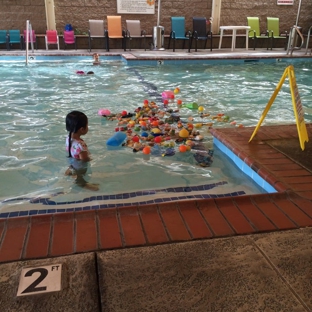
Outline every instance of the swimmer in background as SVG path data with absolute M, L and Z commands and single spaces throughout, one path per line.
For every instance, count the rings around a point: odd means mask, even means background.
M 81 70 L 77 70 L 76 73 L 76 74 L 81 75 L 91 75 L 95 73 L 92 71 L 88 71 L 86 74 L 85 72 Z
M 93 56 L 93 65 L 100 65 L 99 55 L 96 53 L 94 53 Z
M 92 184 L 87 182 L 84 178 L 88 168 L 88 162 L 91 160 L 89 151 L 85 141 L 80 137 L 88 133 L 88 120 L 87 116 L 83 113 L 79 111 L 73 111 L 66 115 L 66 129 L 69 133 L 66 139 L 66 151 L 68 152 L 68 156 L 70 165 L 68 169 L 66 170 L 65 175 L 69 175 L 75 177 L 76 179 L 75 181 L 78 186 L 94 191 L 100 190 L 97 184 Z

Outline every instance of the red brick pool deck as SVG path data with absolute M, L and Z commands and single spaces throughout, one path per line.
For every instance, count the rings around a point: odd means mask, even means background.
M 293 139 L 298 138 L 296 125 L 280 125 L 276 126 L 261 126 L 254 139 L 248 143 L 255 127 L 211 129 L 212 134 L 253 169 L 279 192 L 270 194 L 247 195 L 212 199 L 194 200 L 156 204 L 143 206 L 108 209 L 81 212 L 61 213 L 38 216 L 9 218 L 0 220 L 0 262 L 6 262 L 39 258 L 46 258 L 92 251 L 154 245 L 204 239 L 294 229 L 312 226 L 312 172 L 297 161 L 289 157 L 266 143 L 269 140 Z M 312 138 L 312 124 L 307 124 L 308 136 Z

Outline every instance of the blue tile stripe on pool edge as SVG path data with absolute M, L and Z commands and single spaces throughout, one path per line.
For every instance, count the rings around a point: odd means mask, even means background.
M 236 166 L 267 192 L 270 193 L 274 193 L 278 191 L 271 185 L 266 181 L 256 172 L 241 159 L 236 155 L 220 141 L 216 138 L 214 136 L 213 141 L 214 145 L 217 147 L 234 162 Z
M 17 198 L 5 201 L 6 202 L 17 200 L 29 200 L 30 203 L 37 204 L 46 205 L 48 209 L 35 209 L 27 211 L 16 211 L 0 213 L 0 218 L 4 218 L 28 216 L 59 213 L 65 212 L 82 211 L 99 210 L 97 209 L 113 208 L 133 206 L 138 206 L 183 200 L 231 197 L 245 195 L 245 191 L 240 191 L 222 194 L 192 194 L 193 191 L 205 191 L 221 185 L 227 184 L 226 180 L 221 182 L 196 186 L 171 188 L 158 190 L 142 191 L 113 195 L 91 196 L 79 201 L 67 202 L 62 202 L 58 203 L 47 198 Z M 92 201 L 101 201 L 119 199 L 135 198 L 135 197 L 155 194 L 160 192 L 173 193 L 179 193 L 183 192 L 186 194 L 182 196 L 174 196 L 166 198 L 158 198 L 150 200 L 140 200 L 129 203 L 116 203 L 98 204 L 92 205 Z M 70 208 L 57 208 L 58 205 L 71 204 L 81 204 L 86 202 L 86 205 L 82 207 Z

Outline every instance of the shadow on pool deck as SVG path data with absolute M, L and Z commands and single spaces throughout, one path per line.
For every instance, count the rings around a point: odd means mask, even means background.
M 202 311 L 312 311 L 311 259 L 312 195 L 311 142 L 307 143 L 305 151 L 300 150 L 296 125 L 261 126 L 253 140 L 248 143 L 254 127 L 211 129 L 212 134 L 277 190 L 278 193 L 241 196 L 130 207 L 29 217 L 12 218 L 0 220 L 0 302 L 5 311 Z M 44 294 L 16 299 L 16 293 L 22 266 L 39 266 L 62 263 L 62 291 L 51 294 Z M 308 136 L 312 137 L 312 124 L 307 124 Z M 234 57 L 242 56 L 234 53 Z

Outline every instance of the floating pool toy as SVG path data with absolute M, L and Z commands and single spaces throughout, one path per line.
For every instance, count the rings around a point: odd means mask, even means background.
M 175 151 L 174 148 L 167 148 L 163 154 L 162 153 L 163 158 L 165 156 L 171 156 L 175 155 Z
M 180 145 L 179 147 L 179 151 L 183 153 L 187 151 L 187 147 L 184 145 Z
M 178 105 L 182 105 L 182 100 L 180 99 L 178 99 L 177 102 Z
M 118 131 L 111 137 L 107 140 L 106 145 L 111 146 L 118 146 L 122 145 L 122 144 L 125 140 L 127 136 L 125 132 Z
M 154 138 L 154 142 L 157 143 L 161 143 L 162 141 L 162 140 L 161 136 L 157 136 Z
M 99 109 L 98 114 L 99 115 L 103 116 L 107 116 L 111 115 L 111 111 L 108 109 Z
M 135 142 L 139 142 L 140 140 L 140 138 L 136 135 L 132 137 L 132 141 Z
M 81 70 L 77 70 L 76 73 L 76 74 L 81 75 L 85 75 L 85 72 Z
M 149 146 L 145 146 L 142 151 L 144 155 L 145 154 L 147 155 L 151 153 L 151 148 Z
M 198 109 L 198 104 L 194 102 L 192 103 L 188 103 L 182 104 L 182 107 L 185 108 L 194 109 Z
M 165 100 L 173 100 L 175 96 L 173 91 L 163 91 L 162 94 L 162 99 Z
M 174 94 L 178 94 L 180 91 L 180 89 L 179 88 L 175 88 L 174 90 Z
M 189 136 L 189 132 L 184 128 L 180 130 L 179 133 L 179 137 L 184 138 L 188 138 Z
M 203 151 L 195 153 L 193 156 L 200 166 L 205 167 L 210 167 L 213 161 L 213 155 L 214 151 L 212 150 L 208 150 L 208 152 L 203 152 Z
M 199 112 L 203 112 L 204 111 L 204 107 L 203 106 L 199 106 L 198 109 Z

